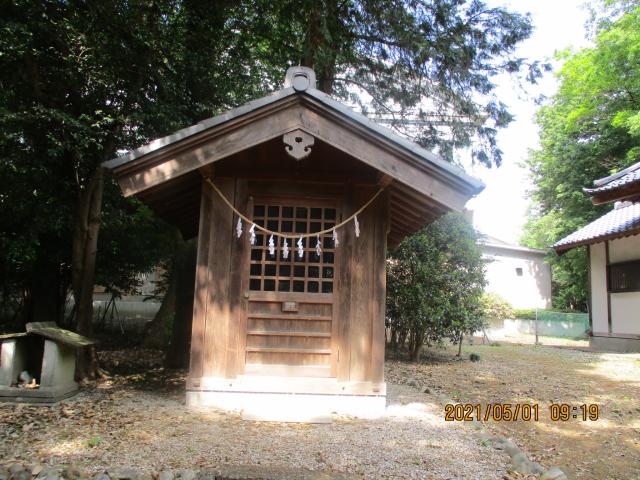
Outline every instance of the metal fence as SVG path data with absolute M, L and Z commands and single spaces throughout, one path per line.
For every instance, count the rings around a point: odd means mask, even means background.
M 488 331 L 494 335 L 503 336 L 512 336 L 520 334 L 526 334 L 542 336 L 560 337 L 577 338 L 586 336 L 589 329 L 589 316 L 585 313 L 571 313 L 542 310 L 538 310 L 533 312 L 532 318 L 522 318 L 508 319 L 501 322 L 492 322 L 489 327 Z

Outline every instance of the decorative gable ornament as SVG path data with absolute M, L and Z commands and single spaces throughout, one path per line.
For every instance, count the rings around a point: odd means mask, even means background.
M 311 152 L 311 148 L 314 144 L 315 140 L 313 136 L 299 129 L 283 134 L 283 142 L 285 145 L 285 151 L 292 157 L 297 160 L 300 160 L 308 156 Z

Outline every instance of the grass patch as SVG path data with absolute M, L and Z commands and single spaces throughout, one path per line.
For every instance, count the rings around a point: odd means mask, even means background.
M 91 437 L 87 442 L 87 445 L 92 448 L 94 448 L 98 446 L 102 443 L 102 441 L 101 437 L 97 436 L 93 436 L 95 437 Z

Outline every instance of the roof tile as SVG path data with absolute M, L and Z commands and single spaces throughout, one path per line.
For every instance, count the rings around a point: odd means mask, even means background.
M 552 247 L 557 251 L 563 251 L 578 246 L 596 243 L 608 238 L 619 238 L 636 233 L 640 233 L 640 203 L 630 203 L 629 205 L 623 206 L 613 210 L 587 225 L 555 243 Z
M 589 189 L 585 187 L 584 192 L 590 195 L 594 195 L 605 192 L 628 186 L 629 184 L 640 183 L 640 162 L 639 162 L 616 174 L 594 182 L 595 188 Z

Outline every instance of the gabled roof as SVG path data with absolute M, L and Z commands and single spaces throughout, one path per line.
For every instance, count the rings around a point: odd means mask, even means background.
M 536 254 L 545 255 L 547 254 L 547 251 L 540 249 L 536 249 L 514 244 L 509 243 L 492 236 L 485 234 L 480 234 L 478 238 L 478 244 L 488 247 L 509 250 L 517 251 Z
M 38 335 L 75 348 L 79 348 L 91 345 L 97 342 L 74 332 L 58 327 L 55 322 L 32 322 L 26 324 L 26 332 L 22 332 L 0 335 L 0 339 L 6 339 L 17 338 L 32 335 Z
M 104 167 L 111 169 L 125 196 L 140 194 L 140 199 L 153 206 L 161 201 L 149 198 L 162 197 L 162 201 L 175 201 L 180 195 L 193 195 L 194 183 L 184 180 L 180 192 L 175 188 L 171 195 L 161 191 L 164 185 L 173 182 L 218 161 L 281 138 L 286 133 L 302 130 L 320 142 L 338 150 L 378 172 L 381 184 L 386 185 L 394 197 L 404 204 L 404 213 L 395 212 L 395 221 L 406 226 L 396 232 L 396 239 L 416 230 L 448 210 L 462 210 L 467 200 L 481 191 L 485 186 L 455 166 L 340 103 L 315 88 L 315 76 L 312 70 L 301 67 L 291 67 L 287 73 L 285 88 L 267 96 L 151 142 L 124 155 L 104 163 Z
M 593 181 L 594 188 L 584 188 L 583 191 L 591 196 L 594 204 L 598 204 L 621 200 L 634 196 L 640 195 L 640 162 L 639 162 L 615 174 Z
M 640 234 L 640 203 L 628 203 L 619 206 L 591 223 L 555 243 L 553 246 L 557 253 L 561 253 L 575 247 L 592 244 L 633 235 Z
M 158 139 L 104 163 L 103 166 L 110 169 L 114 169 L 172 144 L 176 143 L 241 116 L 252 112 L 260 108 L 299 93 L 292 87 L 288 87 L 214 117 L 202 121 L 192 126 L 182 129 L 167 136 Z M 303 92 L 308 95 L 370 130 L 374 133 L 390 140 L 396 144 L 440 169 L 458 177 L 478 193 L 484 189 L 483 182 L 467 174 L 460 168 L 444 160 L 437 155 L 408 140 L 389 129 L 372 121 L 367 117 L 338 102 L 322 91 L 310 88 Z
M 467 183 L 470 189 L 476 194 L 484 189 L 483 182 L 467 174 L 463 170 L 444 160 L 437 155 L 411 142 L 387 128 L 374 122 L 365 116 L 340 103 L 321 91 L 311 87 L 299 91 L 290 86 L 214 117 L 202 121 L 192 126 L 177 131 L 167 136 L 158 139 L 104 163 L 103 166 L 110 169 L 115 169 L 176 143 L 184 141 L 196 135 L 280 101 L 292 96 L 305 94 L 318 101 L 323 105 L 366 128 L 371 133 L 390 140 L 398 147 L 403 149 L 438 169 L 460 179 L 461 182 Z

